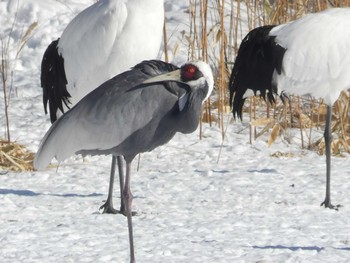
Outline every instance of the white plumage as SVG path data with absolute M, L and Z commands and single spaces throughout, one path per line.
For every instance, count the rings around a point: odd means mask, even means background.
M 273 102 L 273 93 L 281 94 L 286 93 L 302 95 L 309 95 L 323 99 L 327 106 L 326 126 L 324 135 L 326 146 L 326 161 L 327 165 L 326 174 L 326 197 L 323 203 L 326 207 L 335 208 L 339 207 L 331 205 L 330 194 L 330 159 L 331 152 L 330 145 L 332 137 L 331 132 L 332 106 L 342 91 L 350 88 L 350 8 L 334 8 L 319 13 L 311 14 L 289 23 L 277 26 L 262 26 L 251 31 L 243 40 L 239 49 L 230 80 L 230 92 L 233 114 L 242 117 L 242 107 L 249 88 L 256 94 L 260 94 Z
M 152 59 L 157 58 L 161 43 L 164 14 L 163 0 L 100 0 L 80 13 L 72 20 L 64 31 L 58 43 L 58 49 L 64 60 L 64 65 L 68 84 L 67 89 L 71 96 L 70 100 L 73 105 L 78 102 L 81 98 L 104 82 L 117 74 L 126 70 L 143 60 Z
M 341 91 L 350 88 L 350 30 L 350 9 L 346 8 L 336 8 L 317 13 L 308 15 L 295 21 L 273 28 L 270 32 L 269 36 L 276 36 L 276 43 L 287 49 L 283 59 L 283 69 L 282 74 L 274 74 L 274 80 L 278 86 L 278 90 L 301 95 L 308 94 L 316 97 L 323 98 L 326 104 L 331 105 L 338 99 Z

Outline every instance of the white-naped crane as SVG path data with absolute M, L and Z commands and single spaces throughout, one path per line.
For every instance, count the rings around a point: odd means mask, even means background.
M 289 23 L 276 26 L 263 26 L 255 29 L 248 33 L 241 43 L 234 65 L 229 82 L 230 96 L 233 114 L 242 118 L 242 109 L 244 101 L 248 93 L 248 89 L 274 102 L 273 92 L 279 95 L 288 94 L 309 95 L 322 98 L 327 105 L 327 112 L 324 136 L 326 148 L 326 191 L 325 200 L 320 204 L 328 208 L 337 209 L 340 205 L 332 205 L 330 192 L 331 172 L 331 143 L 332 139 L 331 130 L 332 107 L 342 91 L 350 88 L 350 8 L 333 8 L 318 13 L 310 14 Z
M 44 169 L 54 157 L 60 162 L 74 154 L 91 155 L 101 155 L 112 154 L 116 156 L 123 156 L 126 162 L 126 175 L 124 188 L 122 194 L 125 201 L 129 235 L 130 251 L 130 262 L 135 262 L 131 209 L 132 197 L 130 188 L 131 162 L 137 154 L 144 152 L 151 151 L 157 147 L 166 143 L 178 132 L 187 134 L 193 132 L 198 127 L 202 104 L 212 92 L 214 83 L 210 67 L 204 62 L 185 63 L 180 69 L 173 65 L 160 61 L 153 60 L 140 63 L 132 69 L 121 74 L 104 83 L 86 96 L 69 111 L 61 117 L 53 124 L 44 137 L 40 145 L 34 160 L 35 169 Z
M 60 116 L 90 92 L 104 82 L 116 75 L 128 69 L 143 60 L 156 59 L 159 52 L 162 40 L 162 32 L 164 21 L 164 5 L 163 0 L 100 0 L 81 12 L 68 24 L 61 37 L 50 44 L 44 54 L 41 67 L 41 85 L 43 89 L 43 100 L 45 112 L 47 114 L 47 105 L 49 105 L 50 119 L 53 124 Z M 120 213 L 125 214 L 125 205 L 121 196 L 121 206 L 119 211 L 113 208 L 113 189 L 116 161 L 118 165 L 120 186 L 121 191 L 124 183 L 123 168 L 123 161 L 121 157 L 112 155 L 112 161 L 109 188 L 107 200 L 101 207 L 104 213 Z

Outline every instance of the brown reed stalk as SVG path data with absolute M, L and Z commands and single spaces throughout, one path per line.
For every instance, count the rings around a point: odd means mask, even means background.
M 208 0 L 201 0 L 200 3 L 200 11 L 201 25 L 202 33 L 201 31 L 202 39 L 202 60 L 203 60 L 208 63 L 209 62 L 208 51 L 208 45 L 207 30 L 208 10 Z M 211 99 L 209 97 L 205 104 L 205 109 L 206 115 L 208 119 L 206 120 L 208 121 L 210 126 L 212 126 L 212 121 L 211 106 L 210 108 L 211 103 Z
M 164 18 L 163 33 L 164 49 L 165 62 L 169 62 L 168 49 L 168 39 L 167 35 L 166 22 L 166 18 L 164 14 Z
M 300 96 L 297 97 L 298 102 L 298 106 L 297 106 L 299 110 L 298 112 L 299 114 L 299 123 L 300 127 L 301 141 L 301 148 L 304 149 L 305 145 L 304 143 L 303 128 L 302 129 L 303 125 L 302 117 L 301 115 L 302 113 L 300 105 Z
M 311 124 L 309 130 L 308 146 L 309 147 L 310 147 L 312 143 L 311 141 L 313 126 L 314 114 L 314 110 L 313 110 L 315 107 L 315 101 L 312 97 L 311 100 L 311 110 L 310 108 L 311 112 L 310 114 Z
M 224 117 L 225 97 L 225 93 L 226 82 L 225 80 L 226 76 L 225 71 L 226 73 L 225 64 L 225 57 L 226 39 L 224 21 L 225 1 L 223 0 L 218 0 L 219 13 L 220 25 L 220 50 L 219 71 L 219 97 L 218 103 L 220 118 L 220 122 L 222 133 L 222 138 L 224 138 Z

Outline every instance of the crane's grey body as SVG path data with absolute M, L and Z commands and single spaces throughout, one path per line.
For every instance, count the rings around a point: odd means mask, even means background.
M 34 165 L 38 170 L 47 166 L 54 156 L 59 162 L 76 153 L 84 155 L 103 155 L 124 156 L 127 164 L 125 182 L 122 194 L 124 200 L 129 232 L 131 262 L 135 262 L 131 211 L 132 195 L 130 189 L 130 164 L 136 155 L 143 152 L 151 151 L 155 148 L 168 142 L 177 132 L 186 133 L 191 133 L 198 127 L 202 104 L 208 97 L 212 91 L 214 82 L 212 74 L 208 65 L 202 62 L 184 64 L 180 69 L 173 65 L 163 62 L 154 60 L 141 62 L 133 68 L 109 80 L 87 95 L 75 106 L 54 123 L 44 137 L 34 160 Z
M 168 89 L 159 88 L 165 84 L 147 87 L 147 85 L 141 83 L 147 75 L 143 74 L 132 74 L 139 80 L 141 85 L 133 89 L 125 89 L 119 92 L 112 91 L 109 98 L 105 94 L 104 98 L 110 100 L 109 106 L 116 98 L 116 103 L 120 104 L 123 100 L 127 100 L 122 110 L 128 114 L 119 115 L 111 114 L 110 118 L 120 124 L 109 128 L 113 131 L 119 127 L 123 130 L 114 137 L 110 137 L 111 143 L 116 146 L 106 149 L 93 149 L 81 150 L 77 152 L 83 155 L 97 155 L 106 154 L 123 155 L 126 161 L 131 160 L 139 153 L 150 151 L 157 147 L 166 143 L 178 132 L 189 133 L 194 131 L 198 125 L 201 101 L 198 101 L 200 105 L 194 105 L 196 111 L 189 111 L 186 107 L 181 113 L 179 109 L 179 101 L 186 91 L 185 87 L 181 87 L 176 83 L 167 83 Z M 96 105 L 95 113 L 100 108 L 98 115 L 105 113 L 109 110 L 102 105 Z M 105 126 L 110 120 L 104 119 L 100 126 Z M 131 130 L 123 128 L 123 125 L 136 127 Z M 88 116 L 94 119 L 100 119 L 99 116 L 94 116 L 88 115 L 87 117 L 91 120 Z M 90 95 L 91 103 L 95 100 Z M 101 94 L 92 94 L 97 97 Z M 107 81 L 106 85 L 112 84 Z M 131 97 L 127 94 L 132 92 Z M 118 88 L 113 85 L 112 87 Z
M 133 69 L 117 76 L 106 82 L 85 97 L 62 118 L 56 121 L 43 140 L 47 144 L 52 144 L 53 147 L 45 147 L 44 149 L 55 151 L 54 156 L 48 152 L 39 152 L 41 160 L 45 160 L 45 166 L 55 156 L 58 160 L 62 160 L 77 152 L 83 155 L 105 155 L 112 154 L 116 156 L 121 155 L 127 160 L 131 160 L 139 153 L 153 150 L 154 148 L 167 142 L 173 137 L 176 132 L 189 133 L 194 131 L 198 125 L 201 104 L 207 94 L 202 89 L 191 93 L 188 85 L 176 82 L 169 82 L 150 85 L 142 83 L 151 77 L 178 69 L 170 64 L 157 61 L 151 61 L 137 66 Z M 185 93 L 189 93 L 187 105 L 180 111 L 179 104 Z M 37 167 L 42 168 L 41 161 Z M 194 101 L 193 97 L 200 98 Z M 156 69 L 155 65 L 162 67 Z

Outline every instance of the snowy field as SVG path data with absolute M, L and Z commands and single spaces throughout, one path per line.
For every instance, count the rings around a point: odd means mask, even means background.
M 337 211 L 319 207 L 325 195 L 325 157 L 310 151 L 301 150 L 299 143 L 288 144 L 280 139 L 269 148 L 263 137 L 249 145 L 249 132 L 247 115 L 243 123 L 233 122 L 228 126 L 225 139 L 222 143 L 220 127 L 204 125 L 203 129 L 204 139 L 199 141 L 199 131 L 189 135 L 179 134 L 168 144 L 141 156 L 140 167 L 137 172 L 137 159 L 133 164 L 132 190 L 134 195 L 133 209 L 139 214 L 134 219 L 134 236 L 137 262 L 262 262 L 350 262 L 350 201 L 349 194 L 350 182 L 349 157 L 332 159 L 332 203 L 344 205 Z M 0 262 L 129 262 L 129 248 L 126 217 L 119 215 L 100 214 L 99 209 L 107 195 L 110 163 L 110 157 L 89 157 L 84 160 L 78 157 L 68 160 L 58 168 L 52 167 L 40 172 L 27 172 L 19 173 L 0 171 Z M 14 39 L 34 21 L 38 21 L 38 26 L 17 60 L 14 82 L 15 88 L 10 107 L 11 134 L 13 140 L 26 145 L 34 152 L 45 132 L 50 126 L 49 117 L 44 115 L 42 104 L 42 91 L 39 83 L 41 58 L 48 44 L 59 36 L 74 15 L 92 2 L 92 0 L 19 0 L 18 23 Z M 187 0 L 166 1 L 166 12 L 173 41 L 188 27 Z M 15 15 L 17 0 L 0 0 L 0 32 L 2 38 L 8 31 Z M 3 94 L 1 89 L 0 102 L 1 126 L 4 122 Z M 270 157 L 275 152 L 292 153 L 292 157 Z M 116 190 L 114 204 L 118 207 L 120 194 Z M 173 60 L 181 64 L 185 58 L 181 54 Z

